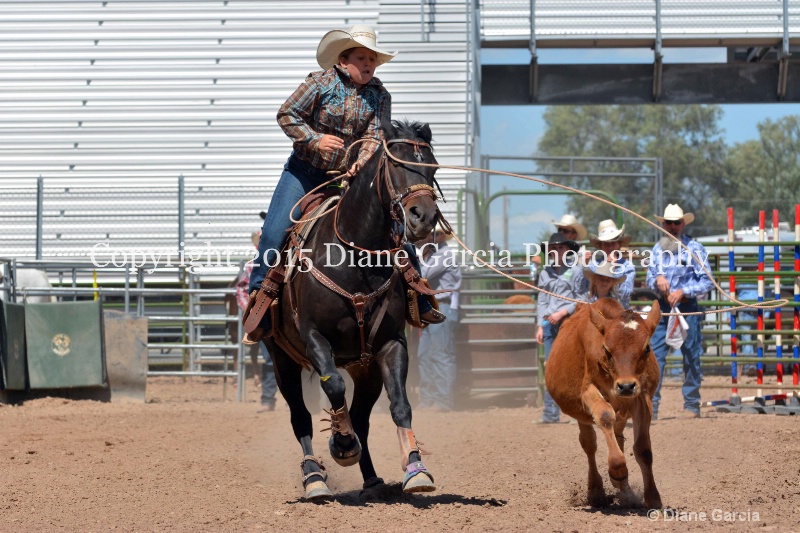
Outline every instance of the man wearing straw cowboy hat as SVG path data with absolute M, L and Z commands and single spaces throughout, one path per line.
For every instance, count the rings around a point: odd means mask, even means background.
M 648 267 L 646 279 L 647 285 L 658 293 L 662 313 L 670 313 L 674 308 L 683 313 L 699 312 L 698 299 L 712 288 L 712 282 L 707 274 L 710 270 L 705 247 L 684 232 L 685 227 L 696 219 L 692 213 L 685 213 L 678 204 L 669 204 L 664 211 L 664 216 L 654 216 L 671 236 L 663 236 L 653 247 L 651 261 Z M 700 416 L 700 387 L 701 377 L 700 358 L 703 353 L 701 330 L 701 315 L 689 315 L 684 317 L 689 327 L 688 334 L 681 347 L 683 358 L 684 382 L 682 389 L 684 400 L 684 408 L 681 418 L 695 418 Z M 666 343 L 667 326 L 669 317 L 663 316 L 651 339 L 652 348 L 659 363 L 661 378 L 653 399 L 653 418 L 657 419 L 666 359 L 669 348 Z
M 564 214 L 559 221 L 552 221 L 556 227 L 558 232 L 562 233 L 569 239 L 575 241 L 581 241 L 586 239 L 588 233 L 584 225 L 580 223 L 574 215 L 568 214 Z
M 590 235 L 590 243 L 598 250 L 592 254 L 591 266 L 596 267 L 608 263 L 615 276 L 619 274 L 618 284 L 616 288 L 616 297 L 626 310 L 630 308 L 630 301 L 634 286 L 635 276 L 635 268 L 631 262 L 625 259 L 620 249 L 629 245 L 631 238 L 624 234 L 625 224 L 619 229 L 613 220 L 608 219 L 600 222 L 598 226 L 598 235 Z M 581 281 L 580 288 L 583 293 L 589 291 L 589 280 L 585 278 Z
M 376 67 L 392 60 L 397 53 L 385 51 L 377 46 L 376 33 L 372 27 L 358 24 L 344 30 L 331 30 L 323 36 L 318 46 L 316 57 L 322 71 L 312 72 L 279 109 L 277 116 L 278 123 L 293 143 L 293 150 L 285 165 L 269 206 L 259 242 L 257 263 L 250 278 L 249 287 L 252 303 L 260 293 L 268 302 L 276 297 L 283 282 L 282 276 L 269 266 L 277 264 L 279 251 L 284 245 L 291 222 L 290 211 L 303 196 L 328 179 L 327 171 L 344 169 L 346 150 L 355 142 L 365 139 L 378 141 L 382 139 L 381 124 L 391 121 L 391 97 L 378 78 L 374 77 Z M 378 149 L 379 142 L 366 142 L 358 145 L 357 160 L 346 170 L 345 178 L 354 175 Z M 270 331 L 269 313 L 265 313 L 259 327 L 248 334 L 246 342 L 254 342 Z M 420 310 L 422 320 L 432 324 L 445 319 L 422 300 Z M 299 210 L 295 210 L 294 217 L 300 217 Z M 259 308 L 266 309 L 269 304 L 261 304 Z

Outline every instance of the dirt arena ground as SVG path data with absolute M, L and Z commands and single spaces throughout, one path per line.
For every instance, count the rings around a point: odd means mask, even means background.
M 662 530 L 699 531 L 715 530 L 800 531 L 800 417 L 718 414 L 706 409 L 701 420 L 674 419 L 681 406 L 679 389 L 668 388 L 660 419 L 652 430 L 656 480 L 668 513 L 649 519 L 646 509 L 590 508 L 585 502 L 586 458 L 579 446 L 576 424 L 533 425 L 541 410 L 522 407 L 492 407 L 449 413 L 416 412 L 413 429 L 432 453 L 425 461 L 436 478 L 437 491 L 426 495 L 402 495 L 399 450 L 392 421 L 385 411 L 373 415 L 370 445 L 378 471 L 390 485 L 385 501 L 359 501 L 361 479 L 357 467 L 341 468 L 328 457 L 325 434 L 315 437 L 316 450 L 328 467 L 335 500 L 320 504 L 301 501 L 300 449 L 291 432 L 287 406 L 280 401 L 276 412 L 259 414 L 256 390 L 249 380 L 247 403 L 234 403 L 232 389 L 224 402 L 221 380 L 150 378 L 146 404 L 113 404 L 48 398 L 30 401 L 20 406 L 0 406 L 0 532 L 123 531 L 533 531 L 594 532 Z M 628 445 L 633 490 L 641 492 L 641 477 Z M 600 437 L 599 464 L 605 461 L 605 444 Z

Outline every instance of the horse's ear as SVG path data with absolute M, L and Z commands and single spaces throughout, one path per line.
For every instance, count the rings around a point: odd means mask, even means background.
M 432 139 L 432 133 L 429 124 L 425 122 L 419 129 L 419 135 L 422 140 L 427 143 L 430 143 Z
M 596 310 L 591 305 L 589 308 L 590 315 L 590 319 L 593 325 L 597 328 L 599 332 L 603 335 L 605 334 L 605 318 L 601 314 L 601 313 Z
M 384 138 L 388 140 L 393 139 L 397 137 L 397 130 L 394 126 L 391 120 L 387 119 L 381 119 L 380 129 L 384 132 Z

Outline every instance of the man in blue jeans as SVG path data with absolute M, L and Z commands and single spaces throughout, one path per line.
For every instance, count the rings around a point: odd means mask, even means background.
M 441 226 L 437 226 L 436 237 L 430 236 L 425 240 L 418 255 L 421 259 L 421 276 L 426 278 L 433 289 L 452 291 L 436 295 L 439 311 L 448 318 L 442 323 L 429 325 L 421 333 L 418 351 L 420 382 L 420 402 L 417 408 L 443 412 L 451 411 L 454 406 L 454 389 L 457 372 L 455 342 L 454 334 L 458 319 L 458 299 L 462 276 L 454 254 L 446 241 L 453 236 L 445 234 Z
M 671 237 L 662 237 L 653 247 L 651 261 L 647 271 L 646 284 L 660 295 L 659 302 L 662 313 L 669 313 L 674 306 L 682 313 L 699 312 L 698 298 L 708 292 L 713 285 L 707 273 L 710 269 L 705 248 L 690 236 L 684 233 L 685 226 L 692 223 L 695 217 L 692 213 L 686 213 L 676 204 L 668 204 L 663 217 L 655 216 Z M 700 395 L 701 371 L 700 357 L 703 353 L 701 327 L 702 315 L 684 316 L 689 326 L 688 334 L 681 347 L 683 358 L 684 382 L 682 389 L 684 400 L 684 409 L 681 418 L 700 418 Z M 669 316 L 663 316 L 652 336 L 651 345 L 659 365 L 661 377 L 653 399 L 653 419 L 657 420 L 667 354 L 670 350 L 665 341 Z
M 549 357 L 552 346 L 562 323 L 576 311 L 576 303 L 558 297 L 563 296 L 575 300 L 582 299 L 579 285 L 583 266 L 578 255 L 580 247 L 575 241 L 570 239 L 562 231 L 551 235 L 548 241 L 542 245 L 545 252 L 545 266 L 539 275 L 538 287 L 548 292 L 539 292 L 537 303 L 537 323 L 536 342 L 544 347 L 545 364 Z M 544 396 L 544 411 L 542 417 L 534 423 L 545 424 L 555 424 L 560 422 L 560 409 L 545 387 Z

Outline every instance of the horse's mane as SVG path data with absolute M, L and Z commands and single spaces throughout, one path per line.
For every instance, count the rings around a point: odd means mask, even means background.
M 432 133 L 428 124 L 424 124 L 420 122 L 405 119 L 403 120 L 393 120 L 388 124 L 384 122 L 381 126 L 387 140 L 401 138 L 422 140 L 423 142 L 430 143 L 432 139 Z

